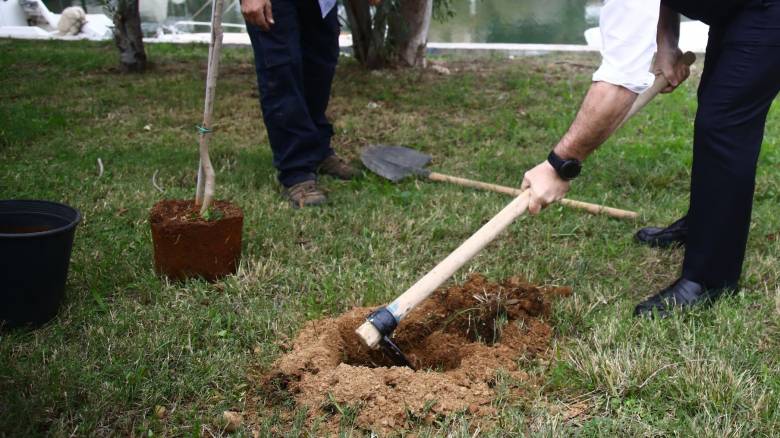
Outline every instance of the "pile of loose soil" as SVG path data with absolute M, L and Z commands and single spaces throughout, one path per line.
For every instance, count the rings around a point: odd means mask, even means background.
M 463 412 L 475 417 L 489 416 L 495 412 L 490 403 L 494 400 L 497 371 L 502 370 L 513 379 L 526 381 L 530 377 L 517 366 L 517 359 L 522 356 L 531 357 L 547 351 L 553 330 L 543 319 L 550 314 L 550 297 L 570 295 L 570 288 L 537 287 L 514 277 L 500 283 L 490 283 L 482 275 L 473 275 L 466 283 L 438 290 L 403 320 L 395 332 L 394 340 L 416 368 L 395 367 L 380 351 L 371 350 L 362 345 L 354 331 L 373 309 L 355 308 L 338 317 L 309 322 L 294 341 L 290 351 L 275 362 L 271 369 L 260 378 L 257 401 L 268 406 L 306 406 L 311 419 L 326 417 L 326 427 L 336 430 L 343 415 L 355 415 L 355 426 L 381 433 L 411 427 L 416 423 L 429 423 L 448 414 Z

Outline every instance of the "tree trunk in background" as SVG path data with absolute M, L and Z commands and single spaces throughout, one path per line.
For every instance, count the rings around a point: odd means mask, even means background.
M 147 60 L 142 39 L 141 21 L 139 11 L 139 0 L 118 0 L 116 3 L 116 8 L 113 15 L 114 29 L 114 37 L 116 45 L 120 53 L 120 65 L 123 72 L 135 72 L 142 73 L 145 69 Z
M 425 54 L 429 28 L 432 16 L 433 0 L 400 0 L 398 13 L 390 23 L 388 39 L 392 42 L 395 47 L 397 62 L 403 65 L 411 67 L 425 67 Z
M 418 67 L 424 67 L 428 30 L 432 15 L 433 0 L 385 0 L 375 8 L 373 16 L 367 0 L 344 0 L 353 41 L 353 54 L 359 62 L 369 68 L 379 68 L 395 65 Z
M 353 42 L 353 54 L 358 61 L 369 68 L 380 68 L 389 63 L 384 49 L 386 21 L 386 10 L 390 7 L 386 4 L 381 4 L 376 8 L 376 12 L 373 17 L 367 0 L 346 0 L 345 5 Z

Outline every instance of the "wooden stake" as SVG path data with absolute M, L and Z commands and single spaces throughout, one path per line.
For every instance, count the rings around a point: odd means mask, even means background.
M 199 147 L 200 159 L 196 195 L 196 205 L 201 205 L 201 216 L 206 213 L 213 199 L 215 183 L 215 172 L 209 156 L 209 141 L 211 137 L 213 104 L 215 93 L 223 35 L 222 24 L 223 0 L 214 0 L 212 6 L 211 38 L 208 57 L 206 86 L 203 121 L 199 131 Z

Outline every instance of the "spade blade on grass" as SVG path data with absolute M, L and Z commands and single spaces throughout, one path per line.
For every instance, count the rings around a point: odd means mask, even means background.
M 361 159 L 364 165 L 373 172 L 393 182 L 397 182 L 409 176 L 420 176 L 427 177 L 431 172 L 424 168 L 431 160 L 431 156 L 410 148 L 401 146 L 385 145 L 371 145 L 364 148 L 361 152 Z

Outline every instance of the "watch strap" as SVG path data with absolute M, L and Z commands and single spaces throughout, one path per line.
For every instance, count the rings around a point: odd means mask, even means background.
M 568 181 L 574 179 L 579 175 L 581 167 L 580 161 L 575 159 L 564 159 L 559 156 L 552 149 L 548 155 L 547 160 L 556 171 L 560 178 Z M 571 173 L 572 168 L 577 170 Z

